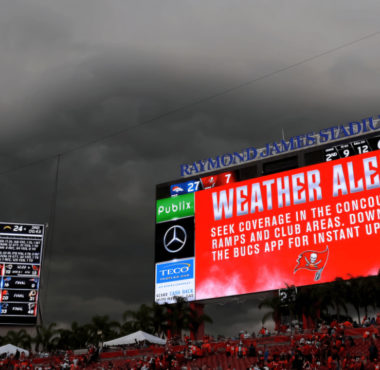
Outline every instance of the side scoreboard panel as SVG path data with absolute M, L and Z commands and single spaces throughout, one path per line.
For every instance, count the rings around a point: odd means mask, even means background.
M 0 222 L 0 324 L 15 325 L 32 325 L 37 324 L 38 304 L 41 270 L 41 263 L 44 239 L 44 225 L 34 224 L 24 224 L 6 223 Z

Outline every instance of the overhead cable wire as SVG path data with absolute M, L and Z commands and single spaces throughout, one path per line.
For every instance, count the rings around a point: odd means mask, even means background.
M 54 234 L 56 222 L 56 216 L 58 195 L 59 185 L 60 165 L 61 161 L 61 153 L 56 156 L 56 168 L 51 198 L 50 205 L 50 210 L 49 219 L 47 227 L 47 232 L 45 252 L 43 256 L 44 262 L 50 262 L 48 263 L 43 263 L 46 267 L 42 276 L 43 280 L 41 282 L 43 289 L 44 287 L 45 293 L 43 299 L 40 304 L 39 308 L 41 324 L 43 323 L 43 319 L 41 307 L 44 302 L 44 307 L 48 306 L 47 305 L 48 297 L 47 293 L 50 279 L 50 273 L 51 265 L 50 263 L 52 259 L 54 248 Z
M 188 109 L 243 88 L 258 82 L 294 68 L 335 52 L 376 36 L 380 34 L 380 31 L 376 31 L 354 40 L 329 49 L 276 70 L 228 88 L 207 96 L 182 105 L 155 116 L 151 118 L 125 128 L 102 136 L 66 150 L 39 159 L 4 171 L 0 172 L 0 176 L 21 169 L 38 164 L 49 159 L 56 158 L 57 155 L 64 156 L 73 152 L 78 151 L 95 144 L 126 133 L 132 130 L 159 120 L 184 110 Z

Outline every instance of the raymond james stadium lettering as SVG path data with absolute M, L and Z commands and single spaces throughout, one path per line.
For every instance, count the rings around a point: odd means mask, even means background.
M 271 156 L 285 153 L 291 151 L 321 144 L 336 140 L 343 139 L 347 137 L 352 137 L 380 129 L 380 114 L 378 118 L 370 117 L 365 118 L 360 121 L 351 122 L 346 125 L 341 125 L 323 129 L 318 132 L 312 132 L 302 135 L 292 137 L 287 140 L 283 140 L 266 144 L 263 148 L 249 147 L 240 152 L 228 153 L 223 154 L 216 157 L 197 161 L 189 164 L 181 164 L 181 177 L 191 176 L 200 173 L 221 169 L 235 165 L 266 158 Z
M 325 197 L 334 198 L 373 189 L 380 188 L 380 155 L 379 150 L 376 155 L 367 156 L 357 161 L 349 161 L 334 165 L 329 161 L 323 170 L 315 169 L 294 173 L 288 176 L 279 176 L 261 181 L 234 187 L 212 193 L 214 221 L 266 211 L 321 200 Z M 325 179 L 333 180 L 331 186 L 326 186 Z

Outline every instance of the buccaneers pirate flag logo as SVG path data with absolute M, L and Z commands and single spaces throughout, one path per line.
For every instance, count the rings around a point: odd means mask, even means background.
M 316 272 L 314 279 L 316 281 L 320 279 L 323 270 L 327 262 L 328 258 L 329 250 L 327 246 L 325 250 L 320 252 L 311 250 L 305 251 L 299 254 L 297 260 L 297 265 L 295 266 L 294 273 L 301 269 L 305 269 Z

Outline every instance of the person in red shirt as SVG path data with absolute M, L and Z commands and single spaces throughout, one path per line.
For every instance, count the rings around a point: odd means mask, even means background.
M 376 325 L 379 325 L 380 327 L 380 313 L 377 313 L 376 321 Z
M 295 347 L 297 343 L 296 339 L 292 336 L 291 337 L 290 344 L 293 349 Z
M 372 336 L 377 339 L 379 339 L 380 338 L 379 333 L 379 329 L 377 327 L 373 326 L 372 327 Z
M 229 357 L 231 356 L 231 345 L 228 341 L 226 345 L 226 349 L 225 353 L 226 351 L 226 356 Z
M 202 344 L 203 355 L 207 355 L 211 354 L 211 345 L 210 343 L 206 341 L 206 342 Z
M 185 344 L 188 345 L 190 340 L 190 337 L 186 335 L 184 337 Z
M 304 357 L 310 364 L 312 361 L 311 349 L 312 349 L 310 344 L 307 342 L 302 348 L 301 350 Z
M 366 343 L 364 342 L 369 341 L 370 337 L 370 332 L 369 330 L 365 330 L 363 334 L 363 343 Z
M 343 326 L 346 328 L 352 328 L 353 326 L 351 322 L 347 320 L 343 323 Z
M 199 358 L 203 357 L 203 352 L 201 347 L 200 346 L 196 346 L 195 353 L 196 353 L 196 357 Z

